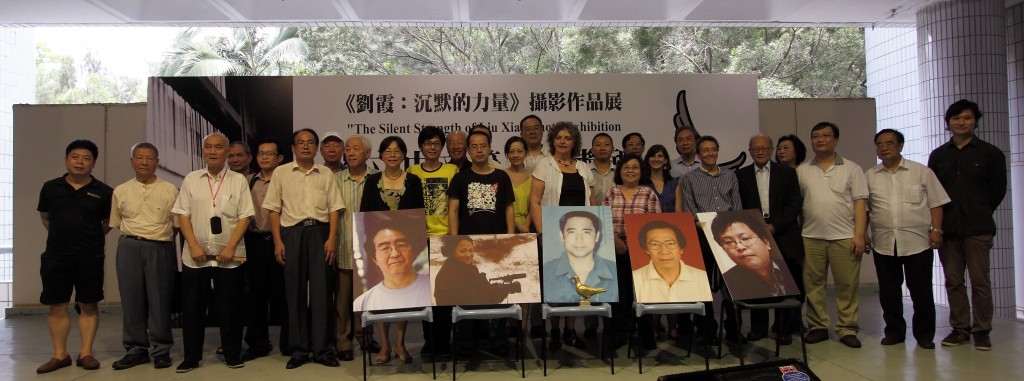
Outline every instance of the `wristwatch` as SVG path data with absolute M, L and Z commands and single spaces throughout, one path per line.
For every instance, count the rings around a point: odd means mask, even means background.
M 943 234 L 943 230 L 936 228 L 932 226 L 929 227 L 929 232 L 936 232 L 940 234 L 941 235 Z

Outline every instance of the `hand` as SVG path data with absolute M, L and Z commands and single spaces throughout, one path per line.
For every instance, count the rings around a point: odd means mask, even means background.
M 274 246 L 274 254 L 278 263 L 281 265 L 285 265 L 285 247 L 282 241 L 275 241 Z
M 206 262 L 205 250 L 201 246 L 189 244 L 190 255 L 193 260 L 198 263 Z
M 865 253 L 865 249 L 869 246 L 865 243 L 865 239 L 864 235 L 855 235 L 852 240 L 851 249 L 851 253 L 855 255 L 861 255 Z
M 228 264 L 234 260 L 234 255 L 236 248 L 235 246 L 225 246 L 216 258 L 217 262 L 221 264 Z
M 929 233 L 929 241 L 932 248 L 937 249 L 941 248 L 943 244 L 943 238 L 942 234 L 937 231 L 933 231 Z
M 329 265 L 333 265 L 334 263 L 336 248 L 335 242 L 337 238 L 328 238 L 325 242 L 324 246 L 325 254 L 325 262 Z

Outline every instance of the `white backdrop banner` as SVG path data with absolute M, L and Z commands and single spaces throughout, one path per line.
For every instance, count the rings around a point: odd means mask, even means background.
M 662 143 L 675 156 L 673 132 L 680 125 L 692 123 L 701 134 L 715 136 L 721 143 L 721 163 L 743 157 L 749 138 L 759 131 L 756 75 L 662 74 L 593 74 L 589 75 L 466 75 L 293 77 L 293 129 L 310 128 L 320 133 L 336 131 L 345 136 L 360 134 L 369 137 L 375 145 L 385 136 L 396 135 L 403 137 L 409 146 L 411 165 L 423 158 L 416 146 L 416 137 L 422 126 L 435 125 L 447 131 L 468 129 L 475 124 L 484 124 L 493 131 L 495 158 L 500 162 L 506 162 L 500 153 L 507 138 L 519 134 L 519 120 L 531 114 L 539 116 L 547 128 L 559 121 L 569 121 L 578 126 L 583 136 L 584 160 L 592 137 L 601 131 L 611 135 L 618 152 L 622 149 L 621 138 L 629 132 L 641 132 L 649 146 Z

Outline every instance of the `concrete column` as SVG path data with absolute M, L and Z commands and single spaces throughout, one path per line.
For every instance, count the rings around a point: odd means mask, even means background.
M 1024 205 L 1024 194 L 1018 190 L 1024 189 L 1024 156 L 1021 151 L 1024 146 L 1024 101 L 1024 4 L 1019 4 L 1006 10 L 1007 62 L 1009 101 L 1009 134 L 1011 154 L 1009 156 L 1011 175 L 1010 180 L 1011 188 L 1019 191 L 1011 193 L 1011 203 L 1020 210 Z M 1015 263 L 1024 264 L 1024 236 L 1016 233 L 1013 243 L 1016 252 L 1014 256 Z M 1020 287 L 1016 291 L 1017 318 L 1024 318 L 1024 287 Z M 1024 213 L 1018 212 L 1013 215 L 1013 224 L 1015 232 L 1024 232 Z M 1024 266 L 1021 270 L 1016 271 L 1015 283 L 1024 285 Z
M 1007 67 L 1007 14 L 1003 0 L 958 0 L 934 3 L 922 8 L 917 15 L 919 95 L 921 106 L 919 111 L 922 129 L 925 134 L 924 142 L 929 150 L 949 141 L 950 135 L 946 130 L 943 115 L 948 105 L 964 97 L 978 103 L 985 115 L 980 121 L 976 134 L 982 139 L 1000 148 L 1010 157 L 1009 105 Z M 1011 318 L 1015 316 L 1013 218 L 1011 210 L 1011 198 L 1009 194 L 994 215 L 998 230 L 991 256 L 992 289 L 996 316 Z M 946 300 L 945 291 L 937 286 L 937 300 Z M 942 276 L 936 278 L 937 285 L 942 285 Z

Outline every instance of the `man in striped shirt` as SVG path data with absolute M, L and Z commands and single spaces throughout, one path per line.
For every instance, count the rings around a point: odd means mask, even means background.
M 701 136 L 697 141 L 697 155 L 701 163 L 699 169 L 692 170 L 682 178 L 682 184 L 684 211 L 695 213 L 732 211 L 742 209 L 737 177 L 733 171 L 717 165 L 719 143 L 712 135 Z M 698 229 L 699 240 L 710 284 L 714 287 L 721 284 L 721 276 L 703 229 Z M 726 308 L 725 326 L 727 339 L 738 342 L 738 334 L 735 330 L 734 315 L 731 309 Z M 706 303 L 705 328 L 713 332 L 717 331 L 717 324 L 713 317 L 712 303 Z M 712 344 L 717 344 L 718 338 L 712 336 Z M 689 332 L 684 325 L 680 332 Z M 680 319 L 681 327 L 686 319 Z

